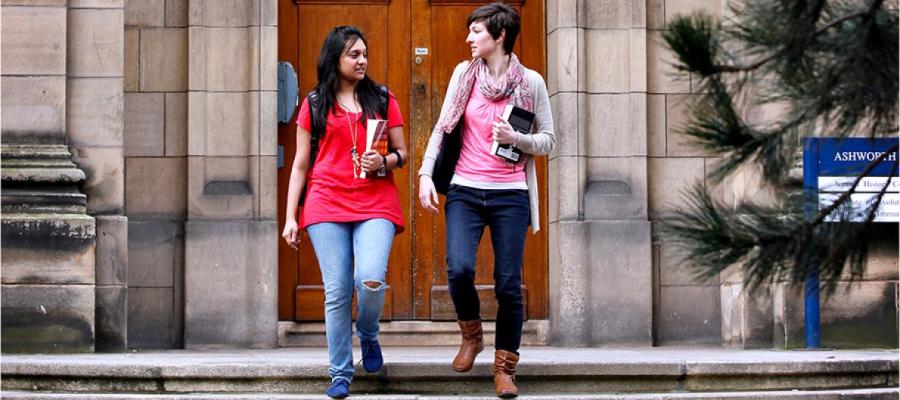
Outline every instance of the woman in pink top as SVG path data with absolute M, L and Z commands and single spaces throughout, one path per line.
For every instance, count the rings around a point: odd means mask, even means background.
M 496 395 L 503 398 L 517 397 L 518 392 L 514 380 L 523 323 L 522 278 L 521 272 L 525 238 L 529 223 L 535 232 L 539 229 L 537 184 L 533 154 L 549 154 L 555 143 L 549 100 L 543 78 L 535 72 L 524 67 L 512 51 L 520 28 L 520 19 L 515 10 L 505 4 L 495 3 L 478 8 L 469 16 L 467 22 L 469 33 L 466 40 L 474 59 L 459 64 L 453 73 L 438 123 L 432 133 L 419 173 L 419 199 L 423 207 L 433 212 L 438 212 L 438 193 L 446 194 L 446 238 L 449 287 L 462 335 L 462 344 L 451 366 L 455 371 L 464 372 L 471 369 L 475 358 L 483 349 L 479 299 L 474 284 L 476 251 L 485 226 L 489 226 L 494 255 L 495 294 L 499 305 L 496 324 L 496 347 L 493 370 Z M 510 104 L 536 114 L 531 134 L 518 133 L 501 117 L 506 106 Z M 492 141 L 513 145 L 524 153 L 522 160 L 512 163 L 491 154 Z

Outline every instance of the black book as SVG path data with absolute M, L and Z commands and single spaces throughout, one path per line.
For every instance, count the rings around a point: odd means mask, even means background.
M 502 116 L 503 119 L 509 122 L 513 129 L 522 134 L 530 134 L 532 130 L 535 114 L 519 107 L 509 104 L 506 107 Z M 518 163 L 524 159 L 522 151 L 510 144 L 504 144 L 494 141 L 491 148 L 491 154 L 495 155 L 507 161 L 514 163 Z

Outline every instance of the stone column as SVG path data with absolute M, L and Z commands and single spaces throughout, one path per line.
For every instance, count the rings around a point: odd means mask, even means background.
M 650 224 L 647 211 L 647 130 L 646 7 L 644 1 L 601 2 L 577 0 L 549 0 L 548 5 L 548 84 L 556 122 L 557 147 L 550 159 L 550 295 L 551 343 L 561 345 L 652 345 L 652 296 L 653 290 Z
M 74 164 L 66 144 L 67 118 L 67 37 L 67 0 L 3 0 L 2 5 L 2 116 L 2 244 L 2 352 L 93 352 L 95 336 L 95 219 L 87 214 L 89 203 L 81 188 L 85 183 L 85 173 Z
M 186 158 L 187 146 L 187 79 L 188 69 L 187 0 L 126 0 L 124 4 L 125 52 L 124 146 L 126 170 L 125 195 L 129 234 L 128 243 L 129 263 L 128 286 L 129 310 L 128 317 L 129 347 L 144 349 L 183 348 L 183 292 L 184 226 L 187 210 Z
M 123 151 L 124 63 L 123 0 L 70 0 L 68 12 L 66 136 L 76 163 L 86 174 L 84 190 L 87 195 L 87 212 L 97 220 L 96 272 L 96 351 L 124 352 L 127 348 L 127 259 L 128 222 L 125 216 L 125 167 Z
M 277 13 L 275 0 L 234 1 L 190 0 L 188 16 L 188 147 L 187 184 L 188 220 L 185 225 L 185 348 L 222 347 L 240 347 L 263 348 L 277 346 L 277 253 L 276 198 L 277 188 L 276 165 L 276 91 Z

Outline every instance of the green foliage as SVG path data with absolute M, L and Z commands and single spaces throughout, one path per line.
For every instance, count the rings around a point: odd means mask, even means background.
M 687 194 L 687 207 L 673 214 L 663 222 L 663 238 L 686 251 L 685 262 L 696 267 L 698 276 L 710 278 L 732 265 L 742 264 L 749 288 L 774 280 L 802 281 L 812 260 L 817 260 L 827 294 L 848 267 L 852 279 L 862 275 L 868 247 L 867 236 L 877 203 L 871 207 L 868 223 L 824 223 L 825 215 L 834 210 L 849 219 L 848 196 L 842 196 L 832 209 L 823 211 L 808 219 L 802 216 L 803 197 L 788 173 L 797 163 L 800 135 L 896 137 L 898 126 L 898 10 L 888 8 L 882 0 L 852 1 L 755 0 L 730 8 L 732 17 L 720 22 L 703 13 L 676 17 L 669 23 L 663 37 L 678 59 L 675 67 L 699 83 L 701 98 L 693 108 L 693 119 L 680 129 L 696 143 L 723 160 L 707 174 L 712 182 L 720 182 L 745 165 L 760 169 L 766 184 L 776 188 L 780 197 L 777 205 L 740 204 L 731 209 L 715 202 L 702 185 Z M 747 110 L 772 104 L 781 105 L 785 111 L 778 120 L 752 124 L 744 116 Z

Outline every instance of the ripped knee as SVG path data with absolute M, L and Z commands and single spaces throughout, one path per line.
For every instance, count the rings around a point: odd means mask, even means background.
M 377 281 L 373 280 L 366 280 L 362 282 L 364 287 L 369 290 L 374 291 L 378 291 L 383 289 L 384 287 L 384 283 L 382 282 Z

